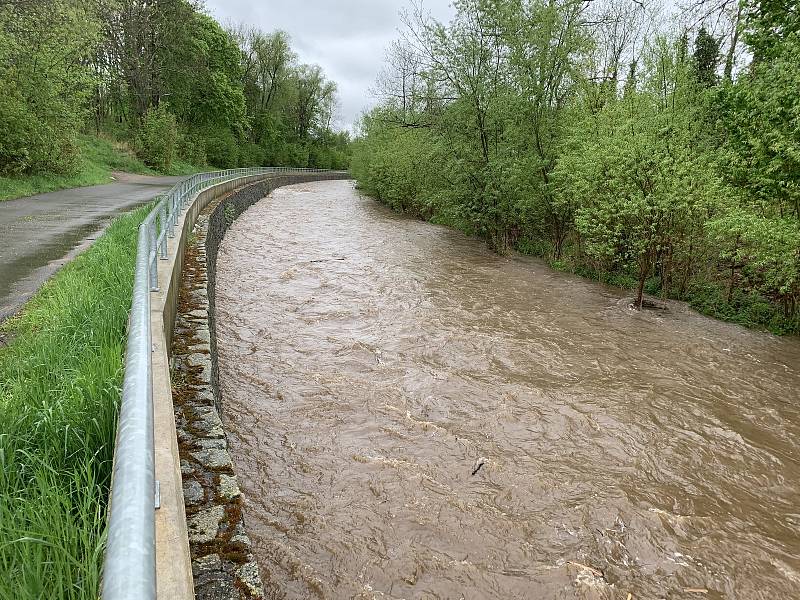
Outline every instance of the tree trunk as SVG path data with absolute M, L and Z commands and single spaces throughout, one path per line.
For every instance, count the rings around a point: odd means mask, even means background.
M 727 303 L 730 305 L 732 301 L 732 297 L 734 288 L 736 264 L 734 260 L 730 266 L 730 277 L 727 296 Z
M 667 255 L 665 259 L 665 262 L 662 266 L 662 276 L 661 280 L 662 294 L 662 300 L 666 301 L 668 296 L 673 259 L 673 255 L 672 246 L 669 246 L 667 250 Z
M 641 310 L 643 303 L 643 291 L 646 280 L 651 268 L 651 258 L 653 254 L 652 249 L 646 252 L 639 260 L 639 278 L 635 302 L 635 307 L 637 310 Z
M 639 280 L 638 284 L 637 293 L 634 305 L 637 310 L 641 310 L 643 302 L 643 290 L 646 278 L 647 270 L 641 270 L 639 276 Z
M 735 57 L 735 52 L 741 30 L 740 27 L 741 23 L 742 3 L 739 3 L 735 20 L 733 33 L 729 49 L 728 49 L 724 71 L 724 76 L 727 81 L 732 81 L 732 70 Z
M 693 261 L 693 238 L 692 238 L 689 245 L 688 254 L 687 259 L 684 266 L 684 270 L 678 295 L 679 299 L 684 299 Z

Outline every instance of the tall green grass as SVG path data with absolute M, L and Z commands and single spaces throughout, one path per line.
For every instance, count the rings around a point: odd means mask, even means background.
M 0 349 L 0 598 L 13 600 L 56 599 L 97 599 L 106 532 L 106 513 L 123 368 L 127 318 L 131 300 L 137 227 L 150 208 L 144 207 L 117 219 L 91 248 L 65 267 L 28 303 L 21 315 L 3 324 L 1 332 L 11 340 L 7 347 Z

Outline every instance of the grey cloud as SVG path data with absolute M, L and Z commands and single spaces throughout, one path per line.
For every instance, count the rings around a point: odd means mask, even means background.
M 369 92 L 383 63 L 386 49 L 392 40 L 397 38 L 401 24 L 400 11 L 412 7 L 408 0 L 349 0 L 338 2 L 315 0 L 301 2 L 284 0 L 265 2 L 250 0 L 207 0 L 206 5 L 209 12 L 222 22 L 246 23 L 268 31 L 282 29 L 289 33 L 301 61 L 321 65 L 328 78 L 338 84 L 340 104 L 338 119 L 341 128 L 351 129 L 361 112 L 375 103 Z M 439 20 L 447 20 L 453 12 L 447 0 L 424 0 L 423 7 Z

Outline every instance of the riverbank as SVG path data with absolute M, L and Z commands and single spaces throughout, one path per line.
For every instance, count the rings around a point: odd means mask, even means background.
M 723 321 L 735 323 L 751 329 L 762 330 L 778 335 L 800 335 L 800 315 L 793 317 L 785 315 L 782 308 L 755 291 L 738 289 L 733 292 L 731 303 L 726 300 L 727 290 L 725 282 L 708 280 L 692 282 L 682 294 L 668 293 L 666 299 L 684 302 L 701 314 Z M 623 289 L 635 293 L 637 283 L 634 276 L 626 273 L 600 271 L 585 264 L 574 258 L 565 260 L 553 260 L 548 257 L 531 253 L 529 254 L 547 260 L 549 266 L 555 270 L 573 274 Z M 644 292 L 655 298 L 664 299 L 660 277 L 651 277 L 645 281 Z
M 0 347 L 0 558 L 0 597 L 21 600 L 47 599 L 97 599 L 105 538 L 106 512 L 122 374 L 126 326 L 132 289 L 137 227 L 149 209 L 147 205 L 117 219 L 89 249 L 59 271 L 16 316 L 0 326 L 7 347 Z
M 700 313 L 720 320 L 739 324 L 752 329 L 768 331 L 777 335 L 800 335 L 800 312 L 787 315 L 783 307 L 756 291 L 740 285 L 733 290 L 728 303 L 729 282 L 716 278 L 689 277 L 677 290 L 671 285 L 667 286 L 669 291 L 665 295 L 660 276 L 656 275 L 645 279 L 644 292 L 654 297 L 685 302 Z M 566 244 L 559 259 L 553 259 L 548 245 L 521 238 L 510 245 L 510 251 L 543 259 L 555 270 L 576 275 L 620 288 L 635 294 L 638 284 L 636 274 L 622 270 L 604 270 L 573 245 Z M 400 214 L 405 214 L 452 228 L 474 237 L 480 237 L 470 223 L 457 217 L 452 211 L 439 211 L 433 206 L 426 205 L 425 211 L 418 208 L 425 203 L 410 202 L 407 206 L 383 199 L 375 190 L 358 184 L 360 191 Z

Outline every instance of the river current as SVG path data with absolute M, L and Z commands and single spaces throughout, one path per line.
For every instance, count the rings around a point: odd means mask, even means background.
M 501 257 L 461 233 L 396 214 L 355 190 L 351 181 L 331 181 L 283 187 L 248 210 L 226 233 L 219 253 L 216 304 L 223 415 L 234 463 L 245 498 L 245 518 L 269 598 L 484 599 L 617 598 L 800 599 L 800 339 L 777 337 L 706 318 L 675 302 L 665 311 L 633 311 L 627 292 L 551 270 L 540 260 L 519 256 Z

